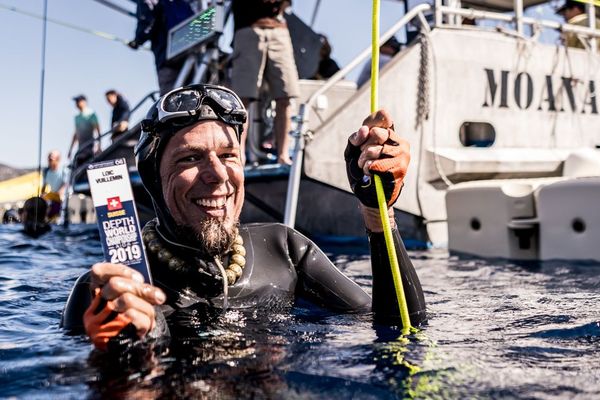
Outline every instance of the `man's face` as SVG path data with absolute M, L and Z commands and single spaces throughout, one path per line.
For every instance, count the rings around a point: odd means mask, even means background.
M 238 222 L 244 199 L 244 178 L 239 143 L 233 128 L 219 121 L 203 121 L 177 132 L 167 145 L 160 161 L 160 174 L 163 196 L 167 206 L 177 225 L 190 228 L 202 242 L 207 242 L 207 226 L 213 226 L 209 229 L 224 229 L 230 236 Z
M 52 170 L 57 170 L 59 166 L 60 158 L 60 156 L 56 153 L 53 152 L 48 155 L 48 167 Z
M 570 20 L 574 17 L 578 15 L 584 13 L 577 7 L 568 7 L 561 13 L 565 20 L 565 21 L 569 21 Z
M 86 108 L 87 104 L 86 100 L 83 100 L 81 99 L 76 101 L 76 107 L 81 111 L 82 111 Z
M 111 93 L 106 95 L 107 102 L 112 106 L 113 106 L 116 104 L 117 100 L 117 95 L 113 93 Z

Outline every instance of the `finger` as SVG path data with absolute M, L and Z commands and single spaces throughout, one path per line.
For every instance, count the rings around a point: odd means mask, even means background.
M 369 129 L 365 126 L 361 126 L 361 128 L 356 132 L 349 137 L 349 142 L 353 145 L 357 147 L 359 147 L 366 139 L 369 133 Z
M 114 276 L 128 278 L 140 283 L 144 283 L 144 278 L 140 273 L 129 267 L 121 264 L 101 263 L 95 263 L 91 269 L 91 285 L 92 289 L 103 286 L 107 282 Z
M 102 297 L 108 300 L 113 300 L 125 293 L 130 293 L 145 300 L 150 303 L 155 305 L 162 304 L 166 298 L 165 294 L 160 289 L 148 284 L 142 284 L 126 278 L 118 277 L 113 277 L 103 286 L 101 291 Z
M 361 150 L 371 145 L 380 145 L 386 142 L 390 136 L 390 131 L 386 128 L 387 129 L 376 127 L 370 129 L 368 135 L 366 139 L 361 146 Z
M 402 157 L 406 156 L 410 157 L 410 144 L 407 140 L 402 140 L 397 144 L 392 145 L 388 144 L 384 144 L 380 157 L 381 158 L 391 158 Z
M 375 146 L 371 146 L 364 149 L 361 153 L 357 162 L 360 168 L 364 168 L 366 162 L 370 160 L 375 160 L 379 158 L 383 149 L 383 146 L 379 145 Z
M 123 314 L 131 320 L 131 322 L 136 328 L 137 333 L 139 337 L 143 337 L 150 331 L 151 331 L 154 326 L 154 320 L 151 320 L 149 316 L 135 309 L 130 309 L 123 313 Z
M 134 295 L 129 293 L 125 293 L 117 298 L 112 302 L 114 306 L 114 311 L 121 312 L 123 313 L 130 309 L 135 309 L 147 315 L 151 320 L 155 320 L 155 312 L 154 308 L 151 304 L 144 300 Z
M 92 316 L 97 308 L 99 307 L 101 297 L 97 296 L 99 289 L 95 289 L 94 292 L 94 297 L 90 305 L 87 309 L 84 314 L 84 320 L 87 315 L 88 318 Z
M 392 172 L 392 173 L 396 179 L 403 180 L 406 175 L 406 172 L 408 168 L 410 159 L 409 157 L 401 157 L 397 158 L 386 158 L 374 161 L 370 167 L 370 171 L 373 173 L 379 173 Z
M 393 126 L 393 121 L 391 117 L 387 111 L 383 109 L 381 109 L 370 115 L 363 121 L 363 125 L 365 125 L 370 128 L 374 127 L 389 128 Z

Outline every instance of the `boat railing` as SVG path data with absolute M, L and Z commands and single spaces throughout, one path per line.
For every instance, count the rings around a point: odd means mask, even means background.
M 371 55 L 371 47 L 369 46 L 360 53 L 351 61 L 345 66 L 333 75 L 316 91 L 310 96 L 308 100 L 304 103 L 305 107 L 310 107 L 314 105 L 318 98 L 328 91 L 347 76 L 356 67 L 363 64 Z M 418 18 L 422 25 L 428 27 L 425 17 L 425 12 L 431 10 L 431 5 L 427 4 L 420 4 L 410 10 L 397 22 L 383 34 L 379 37 L 380 43 L 383 43 L 392 37 L 397 32 L 414 19 Z
M 523 25 L 531 25 L 533 33 L 540 28 L 546 28 L 575 34 L 589 40 L 589 49 L 592 53 L 596 53 L 596 41 L 600 36 L 600 30 L 596 29 L 596 16 L 593 2 L 587 3 L 587 12 L 589 23 L 588 27 L 578 26 L 559 22 L 528 17 L 523 15 L 523 0 L 514 0 L 514 15 L 498 12 L 467 8 L 462 8 L 460 0 L 434 0 L 434 27 L 455 26 L 460 26 L 462 19 L 457 17 L 492 20 L 513 23 L 516 27 L 515 36 L 524 39 L 533 39 L 525 37 Z M 293 162 L 288 183 L 284 220 L 285 225 L 293 227 L 295 223 L 298 195 L 304 151 L 308 131 L 309 111 L 320 97 L 326 93 L 358 66 L 365 62 L 371 55 L 371 46 L 362 52 L 330 78 L 303 103 L 299 107 L 298 113 L 293 119 L 297 126 L 291 133 L 295 139 Z M 419 20 L 421 29 L 427 32 L 431 29 L 425 16 L 426 12 L 432 10 L 432 6 L 428 4 L 420 4 L 411 9 L 379 38 L 380 44 L 384 42 L 415 18 Z
M 515 24 L 517 35 L 524 38 L 524 25 L 528 25 L 534 28 L 544 28 L 556 30 L 560 32 L 567 32 L 576 34 L 586 38 L 590 39 L 590 51 L 596 52 L 596 38 L 600 37 L 600 31 L 595 27 L 596 17 L 595 8 L 593 3 L 587 4 L 588 8 L 587 14 L 589 23 L 587 27 L 547 20 L 523 16 L 523 8 L 522 1 L 515 0 L 514 15 L 505 13 L 467 8 L 461 8 L 460 3 L 451 5 L 444 5 L 442 0 L 435 0 L 435 27 L 460 25 L 460 19 L 454 19 L 451 17 L 458 16 L 474 20 L 481 19 L 511 23 Z M 446 24 L 444 16 L 449 17 Z
M 371 46 L 364 50 L 345 66 L 332 76 L 316 91 L 312 94 L 308 100 L 300 105 L 298 115 L 293 118 L 297 126 L 292 133 L 295 139 L 293 155 L 293 161 L 288 182 L 284 219 L 284 224 L 294 228 L 295 222 L 302 165 L 303 160 L 305 141 L 308 134 L 307 130 L 309 115 L 309 110 L 315 103 L 320 96 L 324 94 L 333 87 L 355 68 L 367 60 L 371 55 Z M 427 4 L 420 4 L 410 10 L 388 30 L 380 36 L 379 40 L 382 44 L 389 39 L 398 31 L 414 19 L 418 18 L 423 29 L 430 29 L 426 20 L 424 12 L 431 10 L 431 5 Z

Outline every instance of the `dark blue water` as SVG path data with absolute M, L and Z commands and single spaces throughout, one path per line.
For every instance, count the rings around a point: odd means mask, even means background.
M 96 354 L 84 337 L 66 336 L 59 327 L 60 312 L 76 277 L 102 256 L 95 226 L 74 226 L 67 232 L 57 230 L 35 241 L 22 235 L 17 226 L 0 226 L 0 397 L 30 399 L 110 398 L 137 399 L 167 398 L 388 399 L 401 398 L 468 399 L 595 399 L 600 398 L 600 264 L 576 265 L 563 262 L 547 263 L 541 266 L 522 266 L 506 262 L 458 258 L 436 250 L 410 252 L 425 288 L 430 318 L 428 324 L 406 344 L 398 340 L 395 329 L 373 326 L 369 315 L 337 315 L 319 311 L 307 304 L 300 304 L 290 312 L 260 313 L 231 311 L 207 324 L 194 324 L 194 316 L 189 316 L 192 335 L 158 343 L 128 355 L 126 360 L 111 360 Z M 345 272 L 370 292 L 370 274 L 367 256 L 337 248 L 332 257 Z

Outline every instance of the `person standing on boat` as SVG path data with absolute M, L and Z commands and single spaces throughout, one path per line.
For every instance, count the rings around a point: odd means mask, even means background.
M 291 122 L 291 99 L 299 96 L 299 79 L 290 36 L 283 14 L 285 9 L 292 2 L 283 0 L 232 0 L 232 7 L 235 31 L 233 44 L 231 84 L 233 89 L 241 98 L 247 108 L 252 101 L 258 100 L 260 90 L 264 79 L 268 83 L 271 96 L 275 99 L 276 107 L 274 121 L 274 132 L 278 164 L 291 164 L 289 153 Z M 245 136 L 242 140 L 242 153 L 245 149 Z
M 52 221 L 60 215 L 61 201 L 63 195 L 66 187 L 66 183 L 63 171 L 59 170 L 60 164 L 60 152 L 57 150 L 53 150 L 48 155 L 48 166 L 42 170 L 42 189 L 43 197 L 48 203 L 48 210 L 47 215 L 49 220 Z
M 181 22 L 193 15 L 193 11 L 190 1 L 182 0 L 137 0 L 137 25 L 134 39 L 128 43 L 129 47 L 136 50 L 150 39 L 151 45 L 151 49 L 154 55 L 160 94 L 162 95 L 172 89 L 176 81 L 185 60 L 173 61 L 166 60 L 168 34 L 169 30 Z
M 75 118 L 75 130 L 67 157 L 70 159 L 76 143 L 79 147 L 74 158 L 74 166 L 82 165 L 92 159 L 94 155 L 101 151 L 100 142 L 100 137 L 101 133 L 96 113 L 87 105 L 87 98 L 83 95 L 79 95 L 73 98 L 79 111 Z
M 320 33 L 320 39 L 322 45 L 320 51 L 320 59 L 318 67 L 317 72 L 311 79 L 318 80 L 325 80 L 329 78 L 339 71 L 340 69 L 336 61 L 331 58 L 332 49 L 330 44 L 326 36 Z
M 556 10 L 556 14 L 560 15 L 565 19 L 566 23 L 573 25 L 582 26 L 587 28 L 589 26 L 585 3 L 584 1 L 566 0 L 564 4 Z M 571 32 L 563 32 L 561 37 L 565 46 L 586 49 L 586 44 L 579 38 L 578 34 Z M 596 18 L 596 29 L 600 29 L 600 18 Z M 600 40 L 597 39 L 597 44 L 599 50 L 600 48 Z
M 400 51 L 401 45 L 396 38 L 393 36 L 380 46 L 379 65 L 379 70 L 386 64 Z M 361 86 L 366 83 L 371 79 L 371 59 L 369 59 L 364 65 L 362 70 L 357 81 L 357 86 Z
M 272 223 L 240 225 L 239 218 L 244 200 L 244 171 L 241 155 L 240 139 L 247 112 L 235 93 L 223 87 L 208 85 L 191 85 L 171 91 L 155 104 L 142 124 L 143 130 L 136 152 L 138 170 L 144 186 L 152 198 L 157 218 L 146 225 L 142 234 L 148 253 L 151 273 L 155 286 L 144 283 L 141 274 L 122 264 L 98 263 L 77 281 L 63 313 L 62 326 L 70 331 L 85 330 L 97 348 L 104 349 L 128 335 L 143 337 L 153 331 L 162 333 L 187 313 L 204 309 L 249 308 L 267 312 L 272 308 L 291 307 L 296 298 L 304 298 L 320 306 L 339 312 L 373 312 L 375 321 L 393 324 L 401 323 L 374 187 L 369 178 L 375 172 L 381 176 L 388 203 L 393 235 L 412 323 L 417 325 L 425 319 L 425 303 L 419 280 L 403 245 L 393 217 L 393 205 L 398 198 L 410 158 L 408 142 L 393 131 L 393 121 L 387 112 L 380 111 L 367 117 L 360 128 L 349 137 L 345 155 L 350 185 L 359 201 L 370 244 L 373 281 L 373 299 L 342 273 L 313 242 L 295 230 L 282 224 Z M 115 311 L 116 319 L 108 318 Z
M 106 92 L 105 95 L 107 101 L 113 108 L 111 123 L 112 130 L 111 141 L 115 141 L 119 136 L 128 130 L 130 114 L 130 106 L 123 96 L 115 90 L 111 89 Z

